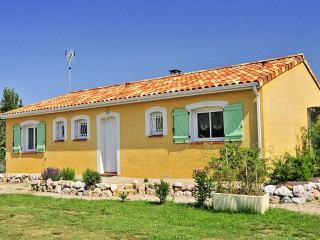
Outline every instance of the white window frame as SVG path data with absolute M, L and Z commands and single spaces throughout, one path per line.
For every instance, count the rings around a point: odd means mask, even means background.
M 58 117 L 53 120 L 53 141 L 60 141 L 67 140 L 67 119 L 62 117 Z M 57 132 L 58 131 L 57 128 L 58 126 L 56 125 L 60 122 L 63 122 L 64 128 L 64 138 L 62 139 L 58 139 Z
M 146 110 L 145 111 L 145 132 L 146 136 L 159 136 L 163 135 L 163 136 L 167 135 L 167 109 L 162 107 L 156 106 L 154 107 L 152 107 Z M 153 134 L 152 131 L 152 114 L 157 113 L 157 112 L 162 114 L 163 122 L 163 130 L 162 134 Z
M 223 108 L 228 105 L 228 101 L 202 101 L 204 102 L 199 102 L 192 104 L 186 106 L 186 111 L 190 112 L 189 117 L 189 128 L 190 140 L 191 142 L 212 141 L 224 141 L 224 136 L 222 139 L 221 137 L 217 138 L 198 138 L 198 130 L 197 117 L 197 113 L 211 112 L 216 111 L 223 111 Z
M 39 121 L 33 120 L 28 120 L 21 123 L 20 122 L 21 132 L 21 142 L 22 152 L 36 152 L 37 150 L 36 141 L 37 135 L 35 131 L 36 128 L 39 123 Z M 29 128 L 33 128 L 34 134 L 34 140 L 33 138 L 34 143 L 34 147 L 33 149 L 29 149 L 28 146 L 29 131 L 28 130 Z
M 85 139 L 89 140 L 90 138 L 90 117 L 86 115 L 78 115 L 71 118 L 71 139 L 74 140 L 85 140 Z M 75 131 L 75 126 L 77 121 L 80 121 L 78 120 L 82 120 L 86 121 L 87 125 L 87 134 L 86 138 L 84 138 L 76 136 Z

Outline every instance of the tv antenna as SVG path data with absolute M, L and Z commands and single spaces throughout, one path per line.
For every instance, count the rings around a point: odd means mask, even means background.
M 69 88 L 70 93 L 71 91 L 71 62 L 74 62 L 75 60 L 75 50 L 73 49 L 68 49 L 65 51 L 65 55 L 67 62 L 68 60 L 68 74 Z

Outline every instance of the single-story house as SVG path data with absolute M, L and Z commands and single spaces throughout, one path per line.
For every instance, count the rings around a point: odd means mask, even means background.
M 203 166 L 210 157 L 209 150 L 224 142 L 232 142 L 247 147 L 260 147 L 264 156 L 277 155 L 282 154 L 286 151 L 293 151 L 299 143 L 300 127 L 308 125 L 308 108 L 320 105 L 320 95 L 318 82 L 302 53 L 295 55 L 187 73 L 182 73 L 178 70 L 173 70 L 170 75 L 162 77 L 73 92 L 1 114 L 1 118 L 6 119 L 7 132 L 6 161 L 8 173 L 39 173 L 48 167 L 72 167 L 80 175 L 85 168 L 95 169 L 101 173 L 117 174 L 121 176 L 159 178 L 190 178 L 194 168 Z

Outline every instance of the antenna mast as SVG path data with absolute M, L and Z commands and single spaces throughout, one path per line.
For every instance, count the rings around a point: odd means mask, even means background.
M 69 88 L 69 92 L 71 92 L 71 62 L 74 62 L 75 60 L 75 50 L 73 49 L 68 49 L 65 51 L 65 55 L 67 62 L 68 60 L 68 74 Z

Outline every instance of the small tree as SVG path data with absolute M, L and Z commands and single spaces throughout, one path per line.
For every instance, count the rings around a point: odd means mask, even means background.
M 155 183 L 155 193 L 158 198 L 159 198 L 160 204 L 164 204 L 170 191 L 170 185 L 169 183 L 162 180 L 161 180 L 159 184 L 157 183 Z
M 15 92 L 14 88 L 10 89 L 10 88 L 5 87 L 3 91 L 3 95 L 0 101 L 0 114 L 9 111 L 23 106 L 22 104 L 22 100 L 20 99 L 19 94 Z M 4 165 L 5 167 L 5 152 L 4 150 L 6 146 L 6 127 L 5 120 L 0 119 L 0 165 Z

